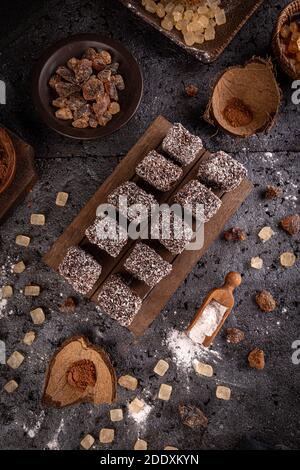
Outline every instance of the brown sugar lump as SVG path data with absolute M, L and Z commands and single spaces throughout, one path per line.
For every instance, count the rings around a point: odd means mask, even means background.
M 128 287 L 121 278 L 119 275 L 112 274 L 104 284 L 98 297 L 98 303 L 105 313 L 118 322 L 123 326 L 129 326 L 137 313 L 141 307 L 142 303 L 141 298 Z
M 136 389 L 138 385 L 138 381 L 135 377 L 128 375 L 123 375 L 125 376 L 121 376 L 118 380 L 118 384 L 122 387 L 132 391 L 136 390 Z
M 94 437 L 92 435 L 88 434 L 81 440 L 80 444 L 83 449 L 88 450 L 92 447 L 95 441 Z
M 78 247 L 73 246 L 69 248 L 64 258 L 58 268 L 59 272 L 70 284 L 74 290 L 82 294 L 87 294 L 92 288 L 100 276 L 102 269 L 101 265 L 91 256 Z
M 138 186 L 133 182 L 127 181 L 118 187 L 111 193 L 109 195 L 107 199 L 109 203 L 117 207 L 120 213 L 126 217 L 131 221 L 135 220 L 140 217 L 147 217 L 151 209 L 151 205 L 156 205 L 157 201 L 153 195 L 149 194 Z M 138 205 L 143 206 L 143 212 L 140 207 L 135 206 Z M 145 210 L 145 214 L 143 213 Z
M 11 380 L 4 385 L 4 390 L 8 393 L 10 394 L 17 390 L 18 386 L 19 386 L 17 382 L 15 380 Z
M 20 367 L 23 362 L 25 358 L 24 355 L 17 351 L 14 351 L 11 355 L 7 360 L 7 365 L 13 369 L 16 369 Z
M 144 282 L 151 287 L 154 287 L 162 279 L 170 273 L 172 269 L 172 265 L 163 259 L 156 251 L 145 244 L 138 242 L 135 246 L 131 253 L 125 261 L 124 265 L 125 269 L 135 277 Z
M 154 237 L 159 239 L 160 243 L 166 247 L 172 254 L 179 254 L 183 252 L 186 247 L 192 239 L 194 235 L 193 231 L 189 224 L 185 222 L 183 218 L 172 211 L 166 210 L 161 210 L 157 217 L 153 220 L 151 230 Z
M 204 184 L 209 187 L 225 191 L 231 191 L 238 187 L 241 182 L 247 175 L 247 171 L 245 167 L 226 153 L 220 150 L 219 152 L 212 154 L 210 158 L 204 162 L 200 164 L 198 172 L 198 179 Z
M 277 306 L 276 300 L 274 298 L 270 292 L 265 290 L 263 290 L 256 294 L 256 302 L 260 309 L 265 312 L 271 312 L 275 310 Z
M 97 217 L 93 224 L 87 229 L 85 233 L 88 239 L 91 243 L 96 245 L 103 250 L 113 257 L 117 257 L 127 243 L 128 237 L 127 230 L 121 226 L 118 222 L 111 217 L 107 216 L 103 218 Z
M 171 128 L 164 139 L 162 143 L 162 149 L 166 152 L 177 161 L 184 165 L 188 165 L 193 162 L 201 150 L 203 150 L 203 146 L 202 141 L 199 137 L 192 134 L 180 123 L 175 123 Z
M 107 444 L 111 443 L 114 441 L 115 433 L 114 429 L 107 428 L 103 428 L 102 430 L 101 428 L 99 435 L 99 439 L 100 443 Z
M 155 188 L 161 191 L 165 192 L 170 190 L 173 186 L 181 177 L 183 172 L 181 168 L 175 164 L 168 160 L 163 156 L 154 150 L 151 150 L 138 165 L 136 168 L 136 174 Z
M 258 348 L 255 348 L 249 353 L 248 358 L 248 362 L 250 367 L 253 368 L 260 370 L 264 369 L 265 365 L 265 360 L 264 351 Z
M 201 208 L 200 205 L 203 206 L 203 216 L 204 222 L 208 222 L 217 212 L 221 206 L 222 202 L 211 190 L 207 188 L 197 180 L 191 180 L 180 189 L 175 196 L 174 201 L 179 204 L 185 207 L 191 206 L 192 213 L 194 217 L 197 217 L 197 212 L 197 207 Z M 202 213 L 201 209 L 198 213 L 202 217 Z

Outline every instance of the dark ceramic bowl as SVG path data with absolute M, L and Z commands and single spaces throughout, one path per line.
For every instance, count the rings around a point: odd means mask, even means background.
M 143 80 L 141 71 L 136 61 L 126 48 L 119 42 L 109 38 L 96 34 L 80 34 L 60 41 L 48 49 L 45 53 L 39 60 L 33 78 L 33 98 L 36 109 L 43 120 L 50 128 L 65 136 L 78 139 L 94 139 L 103 137 L 109 135 L 118 130 L 128 122 L 133 116 L 137 110 L 141 100 L 143 92 Z M 55 115 L 56 108 L 52 106 L 51 102 L 56 97 L 55 93 L 48 84 L 50 78 L 55 72 L 58 66 L 66 64 L 68 60 L 72 57 L 80 58 L 84 51 L 90 47 L 107 50 L 112 56 L 114 62 L 120 62 L 119 73 L 123 76 L 126 90 L 119 92 L 119 99 L 121 110 L 118 114 L 113 116 L 112 120 L 104 127 L 80 129 L 73 127 L 71 121 L 65 121 L 57 119 Z

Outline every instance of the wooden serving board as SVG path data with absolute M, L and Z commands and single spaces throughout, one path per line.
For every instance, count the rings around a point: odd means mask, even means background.
M 93 223 L 98 205 L 106 202 L 108 194 L 125 181 L 129 180 L 138 182 L 139 186 L 154 195 L 160 204 L 165 203 L 171 203 L 177 190 L 190 180 L 196 177 L 199 163 L 209 157 L 210 153 L 204 150 L 201 151 L 193 163 L 183 169 L 183 174 L 177 185 L 165 193 L 156 191 L 140 179 L 135 173 L 136 166 L 150 150 L 156 149 L 160 152 L 160 145 L 172 124 L 160 115 L 150 126 L 143 135 L 89 201 L 44 257 L 44 261 L 56 271 L 70 246 L 78 245 L 86 251 L 92 254 L 103 267 L 100 278 L 88 296 L 92 300 L 96 303 L 101 287 L 109 275 L 113 273 L 121 273 L 131 281 L 130 286 L 143 300 L 142 306 L 129 328 L 136 335 L 141 336 L 164 307 L 169 299 L 181 284 L 202 256 L 220 233 L 226 223 L 251 192 L 253 187 L 250 181 L 244 179 L 236 190 L 225 194 L 216 192 L 222 200 L 222 205 L 218 212 L 205 226 L 204 230 L 205 234 L 203 247 L 199 250 L 187 250 L 179 255 L 173 255 L 156 240 L 144 241 L 151 246 L 165 259 L 173 265 L 172 272 L 156 286 L 152 289 L 143 282 L 132 278 L 126 273 L 123 266 L 126 258 L 135 245 L 136 241 L 130 239 L 117 258 L 113 258 L 89 242 L 84 235 L 87 227 Z
M 155 28 L 185 50 L 195 56 L 201 61 L 205 63 L 210 63 L 217 59 L 243 26 L 262 3 L 265 0 L 223 0 L 222 5 L 224 6 L 227 18 L 226 24 L 216 28 L 216 36 L 215 40 L 192 46 L 187 46 L 184 41 L 181 32 L 174 29 L 171 31 L 167 31 L 160 26 L 161 20 L 155 15 L 145 10 L 140 0 L 120 0 L 125 6 L 147 23 Z
M 34 166 L 34 149 L 28 144 L 20 138 L 10 131 L 6 129 L 12 140 L 16 154 L 16 173 L 12 183 L 0 196 L 0 223 L 4 221 L 5 219 L 11 212 L 25 197 L 35 184 L 38 178 Z

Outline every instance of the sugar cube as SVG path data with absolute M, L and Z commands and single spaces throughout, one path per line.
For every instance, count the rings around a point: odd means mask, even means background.
M 40 286 L 34 285 L 27 285 L 29 286 L 25 286 L 24 293 L 25 296 L 39 296 L 40 294 Z
M 172 386 L 166 384 L 162 384 L 160 387 L 158 395 L 158 398 L 162 400 L 167 401 L 170 399 L 172 391 Z
M 95 441 L 94 437 L 89 434 L 88 434 L 81 440 L 80 444 L 83 449 L 87 450 L 91 448 Z
M 56 201 L 56 205 L 62 207 L 64 207 L 66 204 L 68 200 L 69 194 L 65 192 L 58 192 L 57 194 Z
M 39 226 L 45 225 L 45 216 L 42 214 L 31 214 L 31 216 L 30 221 L 31 225 L 41 225 Z
M 27 247 L 29 246 L 31 240 L 30 237 L 22 235 L 18 235 L 15 240 L 16 244 L 20 246 Z
M 212 366 L 209 365 L 204 363 L 197 360 L 194 360 L 193 365 L 195 371 L 200 375 L 202 375 L 208 377 L 212 377 L 213 375 L 213 370 Z
M 26 333 L 23 339 L 23 343 L 30 346 L 35 340 L 36 336 L 36 333 L 34 331 L 30 331 Z
M 2 287 L 2 298 L 5 299 L 11 298 L 13 295 L 13 290 L 12 286 L 8 285 L 6 285 Z
M 147 450 L 147 442 L 145 440 L 141 439 L 137 439 L 137 440 L 134 445 L 134 450 Z
M 230 400 L 231 394 L 231 389 L 225 386 L 217 386 L 216 391 L 216 397 L 223 400 Z
M 154 371 L 157 375 L 161 376 L 161 377 L 165 375 L 165 374 L 168 370 L 169 369 L 169 365 L 166 361 L 161 359 L 161 360 L 158 361 L 154 369 Z
M 145 406 L 145 402 L 144 401 L 137 398 L 136 398 L 129 403 L 128 408 L 130 412 L 130 413 L 134 414 L 138 414 L 144 407 Z
M 30 312 L 31 317 L 34 324 L 39 325 L 43 324 L 45 320 L 45 315 L 43 309 L 39 307 L 35 309 Z
M 99 442 L 105 444 L 112 443 L 114 439 L 115 433 L 114 429 L 104 428 L 100 430 L 99 437 Z
M 23 362 L 25 358 L 20 352 L 16 351 L 14 351 L 8 359 L 7 361 L 7 365 L 13 369 L 17 369 Z
M 138 380 L 134 377 L 130 375 L 123 375 L 125 376 L 121 376 L 118 380 L 119 385 L 122 386 L 122 387 L 132 391 L 136 390 L 136 389 L 138 385 Z
M 4 385 L 4 389 L 8 394 L 12 393 L 17 389 L 19 385 L 18 384 L 15 380 L 11 380 Z
M 114 410 L 110 410 L 110 418 L 112 422 L 116 422 L 124 420 L 123 419 L 123 410 L 121 409 L 112 409 Z
M 13 272 L 16 274 L 20 274 L 25 271 L 26 267 L 23 261 L 19 261 L 21 262 L 16 263 L 13 268 Z

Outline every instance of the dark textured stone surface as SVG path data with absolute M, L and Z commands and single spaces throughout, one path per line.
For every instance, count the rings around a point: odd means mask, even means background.
M 300 411 L 299 388 L 300 365 L 292 365 L 292 341 L 300 339 L 299 298 L 299 265 L 287 270 L 280 267 L 278 259 L 281 252 L 293 249 L 299 257 L 298 239 L 290 237 L 276 226 L 280 218 L 297 210 L 299 190 L 299 107 L 292 104 L 290 82 L 278 73 L 283 92 L 283 102 L 277 124 L 269 134 L 244 140 L 234 140 L 204 123 L 201 117 L 208 99 L 209 88 L 215 77 L 226 66 L 244 62 L 254 55 L 269 56 L 273 24 L 279 9 L 289 2 L 268 0 L 247 24 L 217 62 L 203 66 L 149 27 L 143 24 L 116 1 L 108 0 L 43 2 L 39 10 L 33 1 L 31 23 L 19 5 L 15 20 L 16 30 L 2 29 L 0 40 L 1 59 L 0 78 L 7 83 L 8 104 L 0 107 L 0 120 L 35 146 L 40 179 L 29 197 L 0 228 L 0 266 L 4 266 L 0 284 L 13 283 L 16 293 L 0 316 L 0 339 L 5 340 L 8 354 L 17 349 L 27 356 L 20 369 L 13 371 L 0 364 L 0 448 L 44 448 L 77 449 L 82 436 L 88 432 L 97 437 L 100 428 L 109 425 L 109 407 L 77 406 L 65 410 L 42 409 L 40 402 L 46 365 L 55 349 L 72 334 L 83 333 L 96 343 L 104 346 L 113 359 L 118 375 L 129 373 L 140 379 L 138 393 L 154 406 L 145 427 L 139 430 L 126 413 L 124 422 L 115 423 L 117 434 L 112 449 L 131 449 L 138 435 L 148 441 L 150 449 L 160 449 L 169 443 L 183 449 L 217 448 L 226 449 L 235 447 L 243 436 L 263 442 L 271 446 L 298 448 Z M 62 299 L 73 293 L 60 277 L 49 270 L 41 261 L 41 254 L 47 250 L 159 112 L 173 121 L 179 121 L 202 137 L 206 147 L 212 150 L 222 149 L 231 153 L 246 166 L 255 185 L 254 192 L 228 225 L 244 227 L 249 235 L 246 242 L 230 243 L 219 239 L 196 267 L 143 338 L 136 340 L 124 329 L 97 311 L 94 305 L 81 298 L 75 314 L 66 316 L 58 311 Z M 74 33 L 88 31 L 104 33 L 122 41 L 134 54 L 143 68 L 145 79 L 145 94 L 138 112 L 129 124 L 115 135 L 100 141 L 78 142 L 61 137 L 46 128 L 33 111 L 30 95 L 30 75 L 35 62 L 43 50 L 57 40 Z M 223 357 L 214 364 L 215 376 L 211 379 L 200 378 L 191 370 L 185 374 L 176 367 L 164 342 L 171 328 L 181 329 L 187 325 L 207 291 L 222 283 L 225 274 L 229 269 L 243 272 L 243 283 L 236 293 L 236 308 L 226 323 L 228 327 L 240 327 L 246 334 L 246 339 L 238 345 L 227 344 L 224 328 L 213 347 Z M 187 402 L 201 407 L 210 421 L 204 434 L 181 425 L 177 410 L 179 402 Z M 278 309 L 270 314 L 261 313 L 254 302 L 255 293 L 262 288 L 270 290 L 278 302 Z M 266 364 L 264 371 L 249 370 L 246 356 L 255 346 L 265 350 Z M 273 201 L 262 200 L 262 193 L 268 183 L 283 185 L 284 197 Z M 42 327 L 33 327 L 28 311 L 34 306 L 43 306 L 48 318 Z M 20 291 L 30 281 L 40 284 L 44 290 L 36 300 L 25 299 Z M 170 402 L 157 401 L 155 396 L 162 381 L 174 385 Z M 170 369 L 163 380 L 151 372 L 159 358 L 169 358 Z M 224 402 L 215 398 L 215 384 L 228 385 L 232 390 L 232 401 Z M 34 211 L 45 213 L 47 221 L 46 227 L 29 227 L 29 216 Z M 260 243 L 257 233 L 264 225 L 270 225 L 277 234 L 265 244 Z M 26 272 L 14 277 L 8 270 L 16 259 L 24 259 L 28 265 Z M 14 245 L 15 235 L 30 234 L 33 242 L 26 251 Z M 70 192 L 70 200 L 65 208 L 55 207 L 55 194 L 61 190 Z M 10 377 L 20 381 L 19 390 L 10 396 L 1 390 Z M 196 83 L 201 90 L 197 98 L 185 97 L 183 84 Z M 25 332 L 33 328 L 39 334 L 31 348 L 21 343 Z M 264 268 L 258 272 L 249 268 L 250 257 L 259 255 L 264 259 Z M 118 399 L 121 407 L 136 394 L 119 388 Z M 2 13 L 0 23 L 7 21 Z

